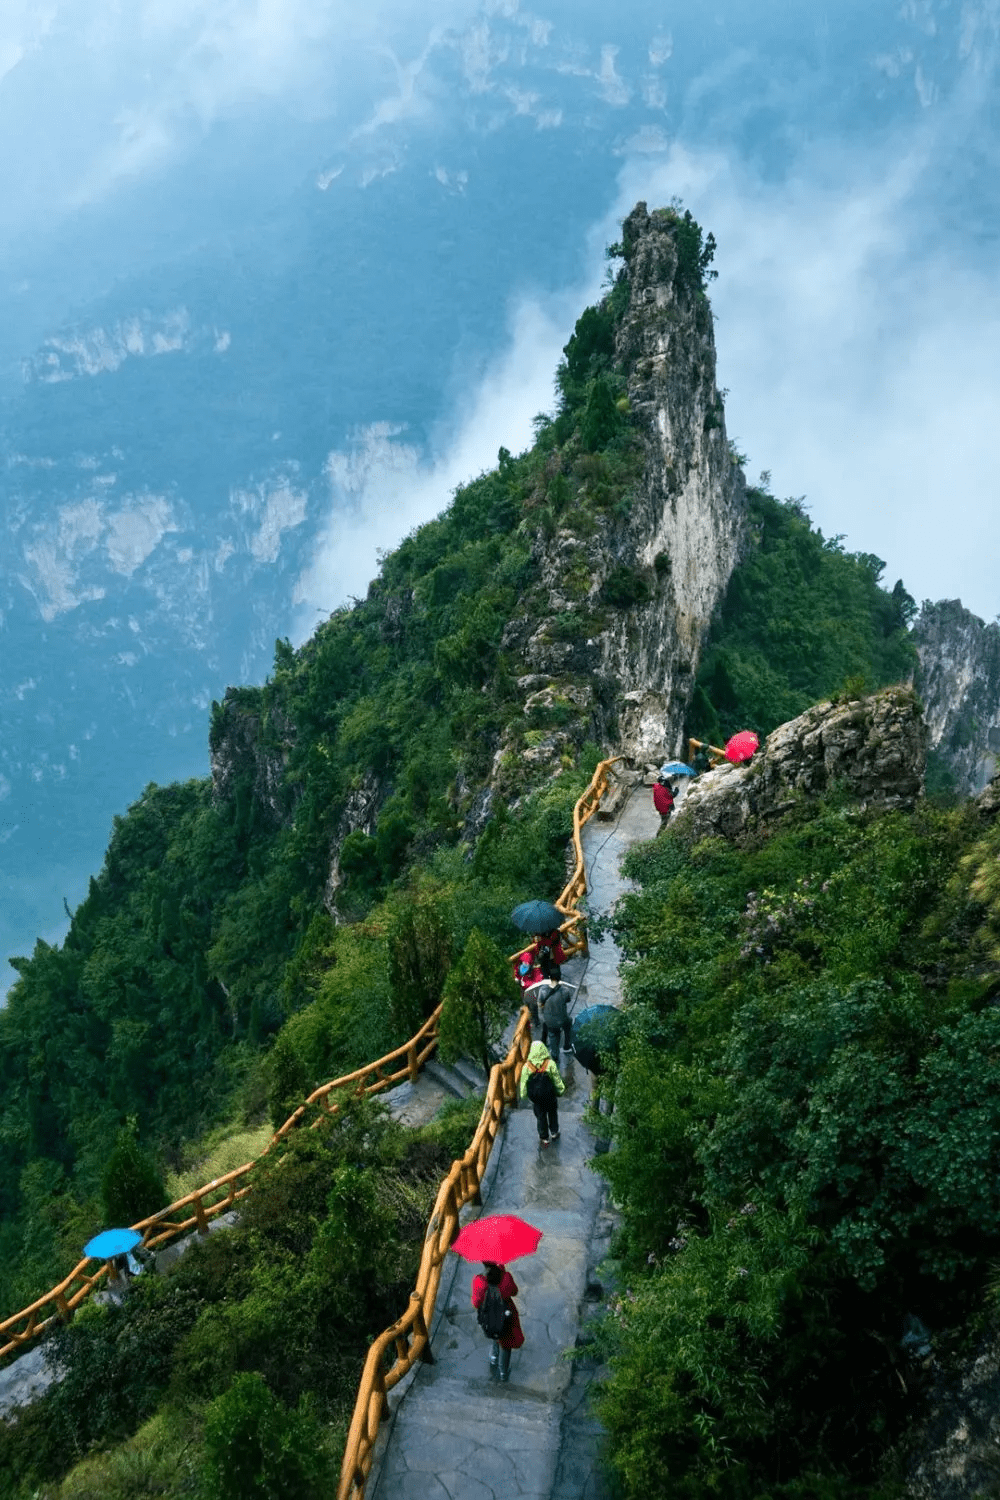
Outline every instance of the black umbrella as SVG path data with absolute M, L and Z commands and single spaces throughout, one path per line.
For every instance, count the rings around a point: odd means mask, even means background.
M 601 1054 L 615 1053 L 624 1020 L 622 1012 L 615 1007 L 601 1004 L 584 1009 L 574 1018 L 572 1033 L 573 1050 L 577 1059 L 588 1071 L 598 1075 L 603 1071 Z
M 522 933 L 535 935 L 547 933 L 560 927 L 566 919 L 566 915 L 550 902 L 539 900 L 533 900 L 521 904 L 512 911 L 510 919 L 514 926 Z
M 603 1072 L 599 1049 L 591 1041 L 573 1038 L 572 1050 L 578 1062 L 589 1072 L 597 1076 Z

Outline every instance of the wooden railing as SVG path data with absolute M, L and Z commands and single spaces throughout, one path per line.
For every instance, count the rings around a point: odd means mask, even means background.
M 515 1101 L 519 1077 L 531 1046 L 530 1014 L 526 1006 L 521 1012 L 509 1054 L 491 1070 L 482 1114 L 469 1147 L 441 1183 L 426 1232 L 418 1275 L 407 1312 L 373 1341 L 366 1358 L 347 1442 L 336 1500 L 363 1497 L 388 1392 L 405 1376 L 419 1358 L 430 1359 L 429 1331 L 445 1258 L 459 1230 L 459 1212 L 466 1203 L 480 1201 L 480 1187 L 506 1105 Z
M 594 815 L 609 784 L 611 767 L 624 757 L 611 757 L 600 762 L 590 783 L 574 807 L 572 840 L 574 847 L 574 868 L 569 880 L 554 904 L 567 918 L 558 928 L 564 939 L 563 947 L 567 958 L 585 954 L 587 950 L 585 917 L 577 908 L 586 892 L 586 873 L 581 838 L 581 830 L 588 820 Z M 510 954 L 509 959 L 513 963 L 520 954 Z
M 363 1500 L 388 1393 L 421 1358 L 430 1361 L 429 1332 L 445 1257 L 459 1230 L 459 1212 L 466 1203 L 480 1201 L 480 1187 L 506 1105 L 516 1101 L 517 1084 L 531 1045 L 530 1011 L 523 1009 L 507 1057 L 491 1070 L 483 1112 L 469 1148 L 442 1181 L 427 1228 L 419 1271 L 407 1313 L 372 1342 L 364 1365 L 341 1470 L 336 1500 Z M 623 757 L 616 757 L 600 762 L 588 787 L 575 804 L 573 821 L 574 871 L 555 905 L 569 917 L 559 930 L 568 934 L 578 924 L 581 937 L 566 953 L 586 952 L 584 917 L 576 908 L 588 888 L 580 830 L 597 809 L 608 786 L 611 766 Z
M 714 769 L 718 765 L 727 763 L 726 753 L 724 749 L 699 740 L 693 737 L 688 739 L 688 756 L 691 761 L 695 752 L 700 749 L 705 752 L 709 760 L 710 767 Z
M 195 1229 L 206 1234 L 211 1220 L 229 1210 L 252 1189 L 251 1175 L 259 1160 L 301 1123 L 312 1105 L 321 1107 L 313 1126 L 338 1109 L 333 1094 L 345 1088 L 354 1093 L 374 1094 L 407 1079 L 414 1082 L 423 1063 L 436 1047 L 441 1010 L 440 1004 L 414 1036 L 390 1053 L 364 1067 L 320 1086 L 280 1127 L 261 1156 L 200 1187 L 159 1211 L 131 1226 L 142 1235 L 142 1247 L 154 1250 Z M 110 1267 L 85 1256 L 63 1281 L 29 1306 L 0 1323 L 0 1358 L 29 1345 L 57 1322 L 69 1320 L 76 1309 L 108 1276 Z
M 192 1231 L 207 1233 L 211 1220 L 231 1209 L 252 1188 L 251 1175 L 258 1161 L 303 1120 L 312 1105 L 321 1107 L 313 1126 L 337 1109 L 334 1092 L 349 1087 L 354 1093 L 375 1094 L 406 1079 L 414 1082 L 424 1061 L 436 1048 L 441 1010 L 439 1005 L 417 1033 L 397 1049 L 360 1069 L 322 1085 L 289 1117 L 275 1134 L 262 1156 L 224 1174 L 131 1226 L 142 1235 L 142 1247 L 155 1250 Z M 64 1280 L 30 1305 L 0 1323 L 0 1359 L 17 1349 L 26 1348 L 56 1323 L 70 1320 L 76 1308 L 108 1278 L 109 1266 L 84 1257 Z M 571 938 L 567 953 L 586 951 L 583 913 L 575 910 L 587 887 L 580 830 L 596 810 L 607 787 L 610 769 L 620 756 L 601 762 L 589 786 L 574 807 L 573 836 L 575 863 L 572 876 L 555 904 L 568 915 L 561 929 Z M 468 1152 L 451 1170 L 461 1169 L 464 1192 L 469 1180 L 469 1155 L 486 1150 L 477 1171 L 476 1188 L 462 1197 L 459 1207 L 475 1195 L 508 1095 L 494 1093 L 495 1123 L 483 1134 L 491 1096 L 488 1092 L 484 1114 Z M 523 1012 L 510 1054 L 499 1068 L 506 1069 L 516 1048 L 531 1034 Z M 432 1286 L 436 1295 L 439 1270 Z M 445 1193 L 451 1173 L 440 1189 Z M 433 1311 L 433 1294 L 427 1308 Z

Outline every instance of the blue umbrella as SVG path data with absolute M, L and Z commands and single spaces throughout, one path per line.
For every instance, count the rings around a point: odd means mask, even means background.
M 677 761 L 669 761 L 660 767 L 659 775 L 670 774 L 694 776 L 697 775 L 693 768 L 685 763 Z
M 141 1242 L 143 1235 L 130 1228 L 117 1228 L 103 1231 L 86 1243 L 83 1249 L 84 1255 L 96 1259 L 108 1259 L 128 1252 Z
M 519 931 L 526 934 L 546 934 L 559 927 L 566 919 L 566 915 L 551 903 L 543 900 L 533 900 L 521 904 L 512 911 L 510 920 Z

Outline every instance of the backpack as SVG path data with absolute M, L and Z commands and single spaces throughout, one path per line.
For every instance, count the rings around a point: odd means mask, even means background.
M 511 1311 L 501 1294 L 498 1287 L 488 1284 L 484 1298 L 478 1309 L 477 1316 L 479 1324 L 488 1338 L 495 1340 L 503 1336 L 507 1328 L 508 1321 L 511 1317 Z
M 528 1066 L 530 1075 L 526 1087 L 526 1093 L 529 1100 L 534 1104 L 550 1104 L 555 1098 L 555 1085 L 547 1066 L 537 1069 L 529 1061 Z
M 560 966 L 555 960 L 549 947 L 544 947 L 539 951 L 538 966 L 544 978 L 557 981 L 561 978 L 561 971 Z

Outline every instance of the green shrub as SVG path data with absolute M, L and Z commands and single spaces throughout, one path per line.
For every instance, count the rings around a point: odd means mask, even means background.
M 443 1060 L 450 1062 L 464 1055 L 475 1057 L 487 1072 L 496 1058 L 496 1047 L 519 1001 L 519 992 L 506 957 L 495 943 L 476 928 L 469 935 L 464 951 L 449 972 L 444 985 L 439 1045 Z
M 323 1439 L 323 1430 L 307 1402 L 290 1411 L 269 1390 L 259 1375 L 247 1373 L 236 1376 L 230 1389 L 210 1403 L 206 1411 L 204 1435 L 206 1493 L 216 1500 L 243 1500 L 256 1496 L 263 1500 L 302 1500 L 325 1493 L 335 1479 Z
M 592 382 L 580 422 L 580 439 L 583 449 L 587 452 L 594 453 L 606 447 L 618 431 L 624 420 L 617 407 L 614 393 L 606 379 L 600 375 Z
M 405 898 L 390 908 L 388 935 L 388 980 L 391 997 L 391 1015 L 393 1028 L 400 1042 L 414 1034 L 439 1003 L 444 977 L 451 965 L 453 952 L 451 903 L 441 890 L 425 886 L 406 891 Z
M 307 1072 L 302 1060 L 295 1048 L 290 1028 L 285 1028 L 279 1033 L 268 1059 L 268 1081 L 267 1100 L 269 1117 L 274 1130 L 279 1129 L 291 1115 L 305 1100 L 309 1092 Z
M 106 1162 L 101 1181 L 101 1192 L 106 1222 L 112 1226 L 130 1225 L 166 1206 L 169 1201 L 164 1183 L 151 1156 L 139 1145 L 136 1120 L 132 1118 L 118 1133 L 114 1147 Z
M 650 586 L 643 572 L 639 569 L 619 564 L 611 571 L 602 588 L 602 600 L 613 607 L 626 608 L 648 602 L 651 597 Z
M 483 1098 L 481 1094 L 475 1093 L 462 1100 L 449 1100 L 444 1103 L 432 1120 L 415 1132 L 416 1142 L 421 1145 L 427 1145 L 440 1152 L 440 1165 L 443 1173 L 447 1171 L 453 1161 L 463 1156 L 471 1141 L 482 1114 Z

